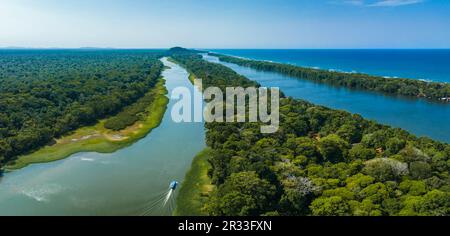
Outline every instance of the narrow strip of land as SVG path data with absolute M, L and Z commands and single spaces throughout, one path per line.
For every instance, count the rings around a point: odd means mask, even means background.
M 190 169 L 187 173 L 185 179 L 182 184 L 177 199 L 177 207 L 175 210 L 174 215 L 179 216 L 204 216 L 208 214 L 202 209 L 209 195 L 212 191 L 214 187 L 211 182 L 211 180 L 208 175 L 208 171 L 211 167 L 209 161 L 208 161 L 211 155 L 212 150 L 210 148 L 206 148 L 195 157 L 193 161 Z

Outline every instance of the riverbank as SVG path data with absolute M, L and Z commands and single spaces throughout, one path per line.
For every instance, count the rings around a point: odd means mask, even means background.
M 208 161 L 210 157 L 212 150 L 208 148 L 206 148 L 196 156 L 192 162 L 192 165 L 190 169 L 186 174 L 184 182 L 182 184 L 177 197 L 177 206 L 174 213 L 175 216 L 203 216 L 207 215 L 202 209 L 207 198 L 207 197 L 213 189 L 214 186 L 211 183 L 211 181 L 208 175 L 208 171 L 210 168 L 210 164 Z
M 205 216 L 207 215 L 202 209 L 209 193 L 211 192 L 214 186 L 211 183 L 211 181 L 208 175 L 208 170 L 211 166 L 208 160 L 211 154 L 211 149 L 207 148 L 196 155 L 192 161 L 191 167 L 187 173 L 179 191 L 176 201 L 177 202 L 177 206 L 173 214 L 176 216 Z M 169 61 L 178 65 L 186 70 L 189 74 L 188 79 L 193 85 L 196 78 L 194 74 L 173 58 L 168 58 Z
M 181 67 L 182 67 L 189 73 L 189 77 L 188 78 L 191 83 L 194 84 L 195 79 L 197 79 L 197 77 L 183 65 L 174 59 L 170 57 L 167 59 L 170 63 L 171 62 L 180 66 Z
M 359 91 L 325 85 L 295 78 L 275 73 L 263 72 L 234 64 L 222 62 L 216 57 L 204 55 L 204 59 L 210 62 L 222 64 L 242 75 L 261 84 L 264 87 L 279 87 L 282 92 L 287 96 L 308 101 L 315 104 L 335 109 L 342 110 L 357 114 L 380 123 L 407 130 L 417 136 L 424 136 L 450 144 L 450 124 L 443 117 L 450 117 L 450 105 L 443 103 L 433 102 L 417 99 L 412 99 L 401 97 L 385 96 L 374 92 L 364 91 Z
M 76 153 L 83 152 L 111 153 L 127 146 L 144 137 L 155 128 L 159 126 L 166 110 L 169 100 L 167 97 L 167 92 L 164 79 L 160 79 L 156 86 L 149 92 L 154 94 L 155 99 L 146 111 L 147 115 L 144 120 L 140 120 L 131 126 L 119 131 L 108 130 L 103 126 L 107 119 L 99 121 L 96 125 L 85 127 L 78 129 L 71 134 L 58 139 L 54 145 L 44 147 L 37 151 L 28 155 L 22 156 L 12 163 L 8 164 L 5 168 L 6 171 L 16 170 L 27 166 L 31 164 L 50 162 L 66 158 Z

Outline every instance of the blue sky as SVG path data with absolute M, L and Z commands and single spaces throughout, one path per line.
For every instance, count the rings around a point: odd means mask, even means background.
M 0 47 L 11 46 L 36 47 L 106 47 L 129 48 L 164 48 L 177 45 L 194 48 L 450 48 L 450 0 L 250 0 L 76 0 L 0 0 Z

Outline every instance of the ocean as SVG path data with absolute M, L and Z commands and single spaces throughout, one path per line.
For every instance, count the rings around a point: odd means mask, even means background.
M 211 51 L 224 54 L 254 59 L 285 63 L 314 68 L 347 72 L 358 72 L 387 77 L 398 77 L 450 83 L 450 49 L 312 49 L 278 50 L 229 49 L 208 49 Z

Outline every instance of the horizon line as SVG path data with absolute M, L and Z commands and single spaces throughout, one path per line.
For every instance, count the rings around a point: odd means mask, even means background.
M 238 47 L 234 48 L 230 47 L 218 48 L 207 48 L 185 47 L 183 48 L 198 50 L 450 50 L 450 48 L 441 47 L 417 48 L 375 48 L 377 47 L 371 48 L 367 47 L 361 48 L 357 47 L 353 48 L 344 47 L 346 48 L 293 48 L 250 48 Z M 89 47 L 90 46 L 82 47 L 32 47 L 10 46 L 6 46 L 4 47 L 0 47 L 1 50 L 63 50 L 165 50 L 169 49 L 174 47 Z M 174 46 L 175 47 L 179 46 Z

